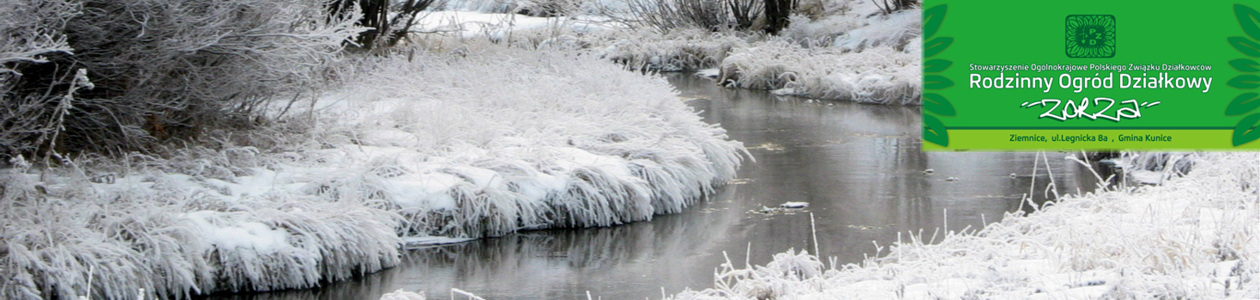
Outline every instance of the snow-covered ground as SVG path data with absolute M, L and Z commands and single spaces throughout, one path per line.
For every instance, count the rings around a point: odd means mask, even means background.
M 777 38 L 745 33 L 681 30 L 663 34 L 644 29 L 631 29 L 596 14 L 591 6 L 577 6 L 575 15 L 546 18 L 504 13 L 538 1 L 451 1 L 449 8 L 475 10 L 433 12 L 424 19 L 409 49 L 392 58 L 361 58 L 323 76 L 340 78 L 340 86 L 320 95 L 297 95 L 292 102 L 275 101 L 254 130 L 226 129 L 203 134 L 200 141 L 143 154 L 124 154 L 111 158 L 87 155 L 63 161 L 58 169 L 40 169 L 21 159 L 0 170 L 0 240 L 0 298 L 17 299 L 87 296 L 93 298 L 182 297 L 205 293 L 307 288 L 398 265 L 400 246 L 410 243 L 445 243 L 538 228 L 607 226 L 651 219 L 656 214 L 677 212 L 703 198 L 714 187 L 732 179 L 746 155 L 741 144 L 728 139 L 720 127 L 702 122 L 662 78 L 630 72 L 610 61 L 640 69 L 671 71 L 714 67 L 722 81 L 736 87 L 770 89 L 782 94 L 889 104 L 918 104 L 918 8 L 883 16 L 870 2 L 855 0 L 804 0 L 815 6 Z M 606 9 L 619 1 L 600 1 Z
M 705 123 L 683 103 L 664 79 L 632 73 L 592 56 L 486 47 L 482 52 L 464 53 L 466 49 L 414 58 L 415 63 L 404 63 L 402 59 L 386 60 L 349 87 L 322 97 L 315 107 L 316 114 L 337 122 L 333 127 L 309 133 L 316 141 L 338 141 L 330 147 L 307 143 L 294 148 L 303 159 L 338 166 L 331 172 L 306 171 L 322 176 L 302 179 L 314 193 L 337 199 L 384 200 L 416 215 L 408 225 L 419 234 L 472 237 L 493 236 L 525 228 L 606 226 L 648 219 L 654 214 L 677 212 L 709 192 L 710 188 L 731 179 L 740 163 L 741 143 L 726 140 L 723 128 Z
M 544 18 L 502 13 L 502 6 L 529 5 L 526 1 L 470 1 L 452 1 L 447 7 L 461 10 L 433 12 L 423 20 L 421 32 L 442 33 L 442 35 L 422 34 L 417 39 L 434 39 L 453 35 L 466 39 L 481 38 L 529 49 L 580 49 L 637 69 L 668 71 L 716 69 L 718 83 L 732 87 L 773 90 L 776 94 L 880 104 L 919 105 L 921 96 L 921 7 L 884 14 L 874 2 L 853 0 L 802 0 L 803 14 L 793 15 L 790 26 L 777 36 L 735 31 L 716 32 L 695 28 L 685 28 L 663 33 L 647 28 L 630 28 L 590 9 L 575 9 L 570 16 Z M 586 6 L 616 7 L 614 1 L 586 1 Z
M 735 87 L 772 90 L 775 94 L 879 104 L 918 105 L 921 101 L 922 54 L 921 41 L 921 8 L 898 11 L 888 15 L 882 14 L 873 2 L 837 0 L 833 1 L 814 1 L 822 7 L 817 15 L 808 17 L 798 15 L 792 18 L 791 25 L 778 37 L 757 41 L 745 47 L 734 48 L 718 65 L 719 83 Z
M 776 255 L 771 263 L 757 267 L 729 261 L 715 273 L 715 288 L 676 294 L 671 299 L 894 299 L 898 298 L 921 299 L 1095 299 L 1099 298 L 1260 299 L 1260 192 L 1260 155 L 1245 153 L 1215 153 L 1197 155 L 1190 173 L 1155 186 L 1127 187 L 1065 198 L 1028 215 L 1012 215 L 975 233 L 907 233 L 899 244 L 878 246 L 882 255 L 859 264 L 829 265 L 813 255 L 792 250 Z
M 654 214 L 677 212 L 732 178 L 745 157 L 741 143 L 728 140 L 719 126 L 702 122 L 662 77 L 634 73 L 600 58 L 563 51 L 539 52 L 469 44 L 451 51 L 385 58 L 364 58 L 348 65 L 358 69 L 342 72 L 342 86 L 312 99 L 275 102 L 269 110 L 273 116 L 261 129 L 208 133 L 205 144 L 174 147 L 159 157 L 131 153 L 120 159 L 86 157 L 66 162 L 65 169 L 39 169 L 24 161 L 13 161 L 14 168 L 0 170 L 0 225 L 4 248 L 0 250 L 0 299 L 32 299 L 83 295 L 107 299 L 173 297 L 212 292 L 306 288 L 397 265 L 402 243 L 441 243 L 539 228 L 607 226 L 651 219 Z

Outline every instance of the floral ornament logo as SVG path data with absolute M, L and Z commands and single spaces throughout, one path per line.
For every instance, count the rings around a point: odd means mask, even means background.
M 1066 17 L 1065 43 L 1067 56 L 1071 58 L 1110 58 L 1116 55 L 1116 18 L 1112 15 L 1070 15 Z

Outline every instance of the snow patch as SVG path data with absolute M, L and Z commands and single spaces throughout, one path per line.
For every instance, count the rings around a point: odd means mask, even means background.
M 1071 299 L 1127 298 L 1251 299 L 1260 297 L 1260 286 L 1253 283 L 1260 270 L 1260 240 L 1254 237 L 1260 230 L 1260 202 L 1255 201 L 1260 185 L 1260 156 L 1252 153 L 1200 153 L 1193 158 L 1194 169 L 1183 176 L 1166 179 L 1162 185 L 1117 188 L 1085 195 L 1069 196 L 1028 215 L 1018 211 L 977 232 L 946 233 L 944 239 L 934 243 L 928 236 L 912 233 L 899 243 L 881 248 L 880 257 L 853 264 L 823 268 L 815 256 L 791 251 L 776 255 L 768 265 L 737 268 L 727 262 L 716 275 L 714 288 L 677 294 L 669 299 L 746 299 L 791 298 L 795 299 L 870 298 L 974 298 Z M 1183 160 L 1175 155 L 1162 155 L 1166 163 Z
M 808 207 L 809 203 L 805 202 L 785 202 L 780 205 L 780 207 L 792 209 L 799 209 L 803 208 Z
M 9 279 L 0 288 L 0 299 L 38 299 L 61 295 L 84 295 L 102 299 L 186 298 L 196 294 L 306 288 L 396 266 L 403 244 L 443 243 L 540 228 L 608 226 L 651 219 L 655 214 L 676 212 L 700 200 L 716 186 L 731 180 L 747 154 L 740 142 L 730 141 L 719 126 L 704 123 L 661 77 L 632 72 L 598 57 L 567 52 L 541 53 L 493 46 L 461 56 L 427 53 L 395 58 L 356 58 L 342 85 L 317 99 L 274 103 L 275 115 L 290 106 L 286 115 L 255 131 L 207 133 L 205 144 L 171 149 L 160 157 L 133 153 L 117 160 L 96 159 L 77 168 L 46 170 L 0 169 L 0 241 L 0 278 Z

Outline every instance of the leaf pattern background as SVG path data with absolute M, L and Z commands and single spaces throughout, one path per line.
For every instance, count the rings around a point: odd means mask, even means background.
M 923 69 L 924 74 L 923 81 L 925 92 L 922 96 L 923 124 L 923 131 L 922 136 L 924 140 L 938 145 L 948 147 L 949 139 L 946 126 L 938 117 L 931 115 L 948 116 L 955 116 L 957 112 L 952 104 L 944 96 L 937 93 L 929 93 L 925 90 L 942 90 L 953 86 L 955 82 L 939 74 L 951 66 L 954 62 L 944 59 L 926 59 L 938 55 L 945 51 L 955 40 L 951 37 L 944 37 L 932 38 L 939 30 L 942 25 L 948 8 L 947 4 L 942 4 L 924 10 L 923 21 L 924 43 L 923 47 L 924 59 Z
M 1260 76 L 1254 75 L 1260 68 L 1256 61 L 1244 58 L 1240 58 L 1230 61 L 1230 65 L 1243 74 L 1235 77 L 1229 81 L 1228 85 L 1244 92 L 1228 104 L 1225 111 L 1226 116 L 1242 115 L 1253 112 L 1256 108 L 1260 108 L 1260 94 L 1247 91 L 1254 91 L 1260 88 Z M 1240 4 L 1234 4 L 1235 16 L 1244 33 L 1249 37 L 1238 36 L 1228 37 L 1226 41 L 1243 55 L 1254 57 L 1260 57 L 1260 12 L 1250 7 Z M 1241 119 L 1234 128 L 1231 141 L 1235 147 L 1252 142 L 1260 138 L 1260 131 L 1256 128 L 1260 123 L 1260 113 L 1255 113 Z

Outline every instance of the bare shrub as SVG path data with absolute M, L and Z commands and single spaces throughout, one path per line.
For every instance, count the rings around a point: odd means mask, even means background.
M 716 31 L 725 28 L 728 24 L 728 11 L 723 2 L 708 0 L 632 0 L 627 3 L 627 7 L 631 15 L 641 23 L 662 32 L 666 32 L 676 29 L 694 27 Z
M 629 0 L 627 6 L 628 20 L 622 20 L 633 25 L 649 27 L 661 32 L 667 32 L 682 28 L 701 28 L 713 31 L 730 30 L 728 29 L 758 31 L 774 34 L 788 26 L 789 16 L 798 5 L 796 0 Z
M 57 109 L 71 97 L 66 87 L 77 73 L 69 68 L 58 69 L 48 62 L 59 57 L 66 57 L 74 53 L 62 32 L 67 21 L 79 14 L 80 6 L 72 1 L 17 0 L 0 2 L 0 40 L 0 114 L 0 161 L 7 161 L 17 153 L 32 153 L 42 146 L 46 147 L 60 125 L 56 120 L 57 115 L 64 115 L 64 110 L 59 114 Z
M 758 17 L 762 14 L 763 8 L 759 0 L 726 0 L 726 7 L 731 11 L 731 16 L 734 20 L 737 28 L 751 28 Z
M 515 13 L 532 16 L 545 17 L 555 17 L 567 15 L 572 12 L 578 9 L 582 6 L 582 0 L 525 0 L 517 6 Z
M 434 8 L 440 10 L 473 11 L 487 13 L 517 14 L 544 17 L 550 17 L 565 16 L 583 9 L 602 5 L 599 1 L 577 0 L 460 0 L 458 1 L 440 1 L 433 4 Z M 616 5 L 621 3 L 611 3 Z
M 357 33 L 352 20 L 324 18 L 322 4 L 298 0 L 267 1 L 261 0 L 198 1 L 193 0 L 85 0 L 72 2 L 81 6 L 76 16 L 67 19 L 63 15 L 35 16 L 37 26 L 11 27 L 9 36 L 46 36 L 61 43 L 43 43 L 58 46 L 47 49 L 64 55 L 48 56 L 44 63 L 25 68 L 20 80 L 4 86 L 6 102 L 7 114 L 59 119 L 56 108 L 64 108 L 64 123 L 55 126 L 57 140 L 47 142 L 57 151 L 141 149 L 160 139 L 192 137 L 208 126 L 234 126 L 244 123 L 260 102 L 278 93 L 303 89 L 322 79 L 313 72 L 338 57 L 342 42 Z M 81 78 L 91 78 L 96 88 L 89 90 L 80 89 L 73 99 L 65 97 Z M 30 151 L 32 138 L 26 137 L 8 151 Z M 62 95 L 56 103 L 43 100 L 54 95 Z M 44 3 L 26 9 L 46 9 Z M 78 76 L 77 69 L 87 69 L 85 76 Z

